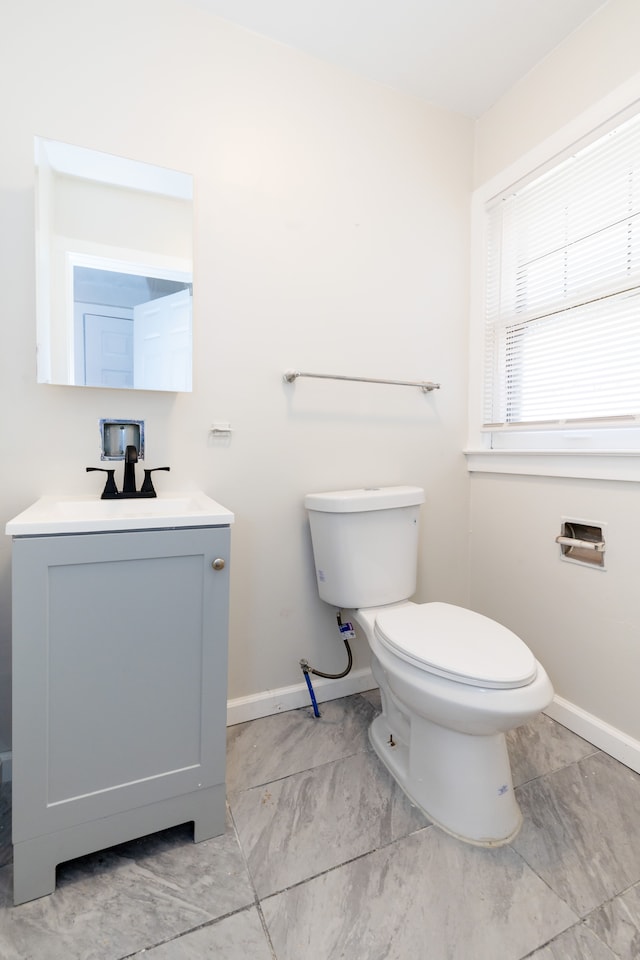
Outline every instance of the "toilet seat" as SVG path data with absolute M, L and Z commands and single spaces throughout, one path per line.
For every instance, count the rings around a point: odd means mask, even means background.
M 490 688 L 516 688 L 530 684 L 538 673 L 535 658 L 523 641 L 508 629 L 486 617 L 469 610 L 446 603 L 433 602 L 422 604 L 409 603 L 378 612 L 375 622 L 374 633 L 379 642 L 395 655 L 425 671 L 454 681 Z

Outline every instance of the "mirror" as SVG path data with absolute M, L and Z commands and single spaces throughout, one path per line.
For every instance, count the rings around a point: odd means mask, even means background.
M 190 175 L 54 141 L 36 138 L 36 268 L 37 378 L 40 383 L 190 392 L 192 376 L 192 283 L 193 181 Z

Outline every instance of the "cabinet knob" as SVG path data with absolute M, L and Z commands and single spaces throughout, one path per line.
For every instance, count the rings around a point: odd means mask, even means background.
M 211 564 L 213 569 L 217 571 L 224 569 L 225 565 L 224 559 L 220 558 L 216 558 Z

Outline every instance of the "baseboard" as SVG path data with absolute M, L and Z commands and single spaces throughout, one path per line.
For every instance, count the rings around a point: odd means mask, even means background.
M 548 716 L 640 774 L 640 742 L 562 697 L 555 696 L 551 705 L 544 711 Z M 230 700 L 227 704 L 227 725 L 231 726 L 243 722 L 310 705 L 309 693 L 305 681 L 297 684 Z M 372 689 L 377 686 L 369 668 L 354 671 L 346 677 L 339 680 L 329 680 L 314 678 L 313 685 L 316 698 L 319 703 Z M 12 756 L 10 750 L 0 754 L 0 783 L 10 782 L 12 778 Z
M 303 679 L 300 683 L 230 700 L 227 704 L 227 725 L 231 726 L 239 723 L 310 705 L 310 696 L 306 683 Z M 370 668 L 365 668 L 352 671 L 347 677 L 336 680 L 330 680 L 312 677 L 313 689 L 318 702 L 331 700 L 372 689 L 377 686 L 373 678 Z
M 544 711 L 547 715 L 633 770 L 640 773 L 640 742 L 565 699 L 556 695 L 551 705 Z
M 544 711 L 547 715 L 633 770 L 640 773 L 640 742 L 627 734 L 561 697 L 555 696 L 551 705 Z M 227 701 L 227 726 L 310 705 L 310 699 L 305 681 L 297 684 Z M 369 668 L 358 670 L 339 680 L 313 679 L 314 692 L 318 703 L 369 690 L 377 686 L 370 671 Z

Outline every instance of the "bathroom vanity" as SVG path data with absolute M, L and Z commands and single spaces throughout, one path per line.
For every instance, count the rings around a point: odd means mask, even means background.
M 184 822 L 193 821 L 195 842 L 223 833 L 225 828 L 225 762 L 229 541 L 233 514 L 201 493 L 137 501 L 68 500 L 44 498 L 6 525 L 13 540 L 13 800 L 14 902 L 18 904 L 53 892 L 57 863 Z

